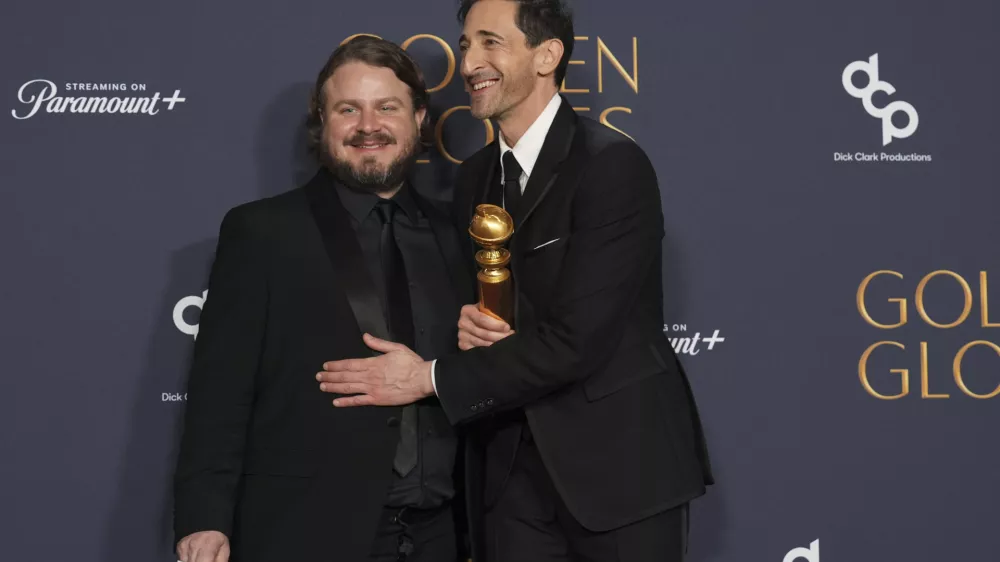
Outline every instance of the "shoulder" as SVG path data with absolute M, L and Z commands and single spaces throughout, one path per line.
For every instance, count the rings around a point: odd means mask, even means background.
M 221 227 L 222 231 L 237 231 L 245 235 L 265 235 L 272 232 L 288 219 L 300 219 L 303 211 L 307 210 L 308 206 L 304 187 L 299 187 L 281 194 L 240 204 L 229 209 L 224 215 Z
M 497 157 L 497 141 L 495 140 L 488 144 L 463 161 L 459 166 L 458 171 L 458 175 L 474 174 L 486 169 L 492 159 Z
M 619 162 L 623 164 L 638 164 L 644 166 L 651 165 L 644 150 L 629 137 L 604 125 L 597 121 L 584 116 L 578 116 L 577 129 L 575 142 L 577 149 L 585 154 L 591 162 L 598 161 L 602 164 L 608 163 L 608 161 Z

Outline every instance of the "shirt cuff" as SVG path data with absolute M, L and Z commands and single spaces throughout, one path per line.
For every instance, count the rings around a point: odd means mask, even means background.
M 438 395 L 436 385 L 436 365 L 437 359 L 433 359 L 431 363 L 432 386 L 436 397 Z

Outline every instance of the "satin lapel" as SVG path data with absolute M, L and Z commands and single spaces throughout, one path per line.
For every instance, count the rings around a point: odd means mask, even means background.
M 325 170 L 321 170 L 306 187 L 305 191 L 311 211 L 321 235 L 329 259 L 344 291 L 360 330 L 382 339 L 390 340 L 381 303 L 375 291 L 373 281 L 365 263 L 357 236 L 350 223 L 350 218 L 337 195 L 333 180 Z
M 550 190 L 558 177 L 558 166 L 567 157 L 575 135 L 577 118 L 575 113 L 568 101 L 564 98 L 547 134 L 537 161 L 526 186 L 523 198 L 519 204 L 521 208 L 527 210 L 518 213 L 515 228 L 515 235 L 531 215 Z
M 486 202 L 490 189 L 494 183 L 499 181 L 499 177 L 497 169 L 499 158 L 499 142 L 494 140 L 490 147 L 489 156 L 486 163 L 485 170 L 481 176 L 473 176 L 482 178 L 475 195 L 470 199 L 466 215 L 471 222 L 476 206 L 482 203 Z M 463 186 L 458 186 L 459 190 Z
M 471 300 L 474 288 L 469 266 L 463 259 L 464 254 L 461 250 L 459 238 L 459 234 L 445 211 L 440 210 L 430 201 L 425 199 L 413 189 L 414 201 L 428 219 L 435 236 L 440 251 L 448 269 L 454 292 L 459 305 L 468 304 Z

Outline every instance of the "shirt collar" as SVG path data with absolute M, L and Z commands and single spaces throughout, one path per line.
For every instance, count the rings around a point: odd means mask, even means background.
M 360 224 L 369 216 L 380 198 L 377 194 L 351 189 L 338 180 L 335 184 L 342 203 L 347 210 Z M 402 187 L 392 198 L 406 214 L 410 221 L 415 224 L 418 219 L 418 209 L 408 182 L 404 182 Z
M 513 148 L 509 147 L 503 137 L 502 132 L 498 134 L 500 150 L 501 165 L 502 167 L 502 156 L 509 150 L 513 150 L 515 158 L 525 174 L 530 177 L 533 168 L 538 158 L 548 132 L 554 120 L 562 101 L 560 95 L 556 93 L 541 113 L 521 137 Z

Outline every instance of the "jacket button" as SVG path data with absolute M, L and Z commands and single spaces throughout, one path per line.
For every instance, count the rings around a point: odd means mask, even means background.
M 486 400 L 486 404 L 487 406 L 491 406 L 494 404 L 494 400 L 491 398 L 490 398 Z
M 389 427 L 398 427 L 400 423 L 398 418 L 394 416 L 390 416 L 386 421 L 386 425 Z
M 478 404 L 474 404 L 471 406 L 471 410 L 473 411 L 477 411 L 478 410 L 480 406 Z

